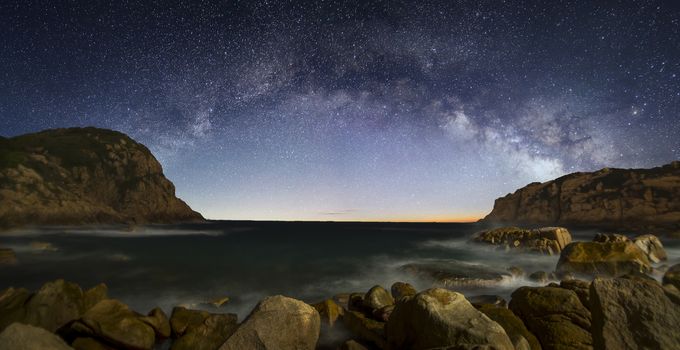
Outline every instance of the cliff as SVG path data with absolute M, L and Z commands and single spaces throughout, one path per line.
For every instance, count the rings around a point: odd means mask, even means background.
M 169 223 L 203 220 L 202 216 L 176 197 L 174 185 L 163 175 L 162 167 L 146 147 L 119 132 L 94 128 L 70 128 L 51 130 L 9 138 L 0 138 L 0 229 L 32 225 L 125 224 Z
M 650 169 L 614 169 L 606 168 L 595 172 L 585 173 L 573 173 L 545 183 L 534 183 L 496 200 L 492 212 L 481 221 L 495 223 L 507 223 L 531 225 L 564 225 L 633 230 L 661 229 L 676 232 L 680 230 L 680 162 L 676 161 L 666 165 Z

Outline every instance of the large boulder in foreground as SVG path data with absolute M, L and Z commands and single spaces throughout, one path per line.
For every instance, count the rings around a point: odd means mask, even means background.
M 558 273 L 570 273 L 586 275 L 617 276 L 626 274 L 643 273 L 651 272 L 652 268 L 649 260 L 644 252 L 636 245 L 629 241 L 620 241 L 618 242 L 575 242 L 568 245 L 561 254 L 556 269 Z
M 0 138 L 0 221 L 0 229 L 31 225 L 63 225 L 137 223 L 167 223 L 202 220 L 201 216 L 175 196 L 175 187 L 164 175 L 161 166 L 148 149 L 120 132 L 94 128 L 71 128 L 51 130 L 9 138 Z
M 170 320 L 170 324 L 173 336 L 176 338 L 172 345 L 171 350 L 213 350 L 219 348 L 234 332 L 238 326 L 236 314 L 214 314 L 199 310 L 192 310 L 181 307 L 175 307 L 172 312 Z
M 476 307 L 488 317 L 499 324 L 505 330 L 512 342 L 516 350 L 541 350 L 540 344 L 537 338 L 532 334 L 528 330 L 522 321 L 512 311 L 507 308 L 488 304 L 483 304 Z
M 673 303 L 668 297 L 661 285 L 654 281 L 636 278 L 626 278 L 604 279 L 597 278 L 592 283 L 590 289 L 591 298 L 592 324 L 594 345 L 598 349 L 624 350 L 629 349 L 676 349 L 680 344 L 680 333 L 677 328 L 680 323 L 680 306 Z
M 283 296 L 274 296 L 263 299 L 250 314 L 220 348 L 220 350 L 258 349 L 297 350 L 315 349 L 320 330 L 320 320 L 319 313 L 311 306 L 301 301 Z
M 510 310 L 521 319 L 531 333 L 535 335 L 544 349 L 592 349 L 593 345 L 592 336 L 590 332 L 591 324 L 591 313 L 581 302 L 574 291 L 557 287 L 521 287 L 512 293 L 512 298 L 509 304 Z
M 42 328 L 32 326 L 19 323 L 13 323 L 4 330 L 0 335 L 0 349 L 23 350 L 74 350 L 69 346 L 58 336 Z
M 396 349 L 426 349 L 442 347 L 465 348 L 481 347 L 485 346 L 499 350 L 514 349 L 513 344 L 503 328 L 471 305 L 462 294 L 439 288 L 434 288 L 422 292 L 412 297 L 407 297 L 398 302 L 384 329 L 389 346 Z
M 472 241 L 478 243 L 482 243 L 500 247 L 514 251 L 534 252 L 551 255 L 559 253 L 573 240 L 568 230 L 562 227 L 548 227 L 537 229 L 523 229 L 516 227 L 504 227 L 480 232 L 473 237 Z

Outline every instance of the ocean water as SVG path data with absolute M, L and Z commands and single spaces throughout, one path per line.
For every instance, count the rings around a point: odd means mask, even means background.
M 366 291 L 377 283 L 387 288 L 396 281 L 410 282 L 421 290 L 433 285 L 430 279 L 416 277 L 399 268 L 405 264 L 443 262 L 465 271 L 478 270 L 504 272 L 509 266 L 519 266 L 527 272 L 554 270 L 558 257 L 503 252 L 467 242 L 474 233 L 485 228 L 477 224 L 325 223 L 275 222 L 231 222 L 218 221 L 198 225 L 145 227 L 134 230 L 96 229 L 24 231 L 0 236 L 0 245 L 12 248 L 16 251 L 20 264 L 0 268 L 0 290 L 12 286 L 35 290 L 45 282 L 59 278 L 77 282 L 86 289 L 102 281 L 109 286 L 109 295 L 126 303 L 139 312 L 145 312 L 158 305 L 169 313 L 173 306 L 180 305 L 217 311 L 201 303 L 226 296 L 231 300 L 218 311 L 237 313 L 242 320 L 260 299 L 269 295 L 281 294 L 311 302 L 316 302 L 340 293 Z M 494 294 L 509 298 L 510 293 L 521 285 L 537 285 L 525 279 L 509 278 L 498 285 L 486 288 L 460 289 L 465 295 Z M 672 263 L 680 261 L 680 245 L 678 241 L 664 241 Z M 571 231 L 576 240 L 590 240 L 597 231 Z M 36 248 L 31 242 L 46 242 L 55 247 L 57 251 L 44 251 Z

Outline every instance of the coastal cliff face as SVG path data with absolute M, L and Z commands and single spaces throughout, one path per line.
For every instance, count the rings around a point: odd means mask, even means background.
M 614 169 L 606 168 L 592 173 L 573 173 L 545 183 L 534 183 L 496 200 L 492 212 L 483 219 L 484 222 L 538 225 L 561 225 L 584 226 L 607 228 L 622 228 L 630 230 L 642 230 L 652 228 L 658 228 L 675 232 L 680 230 L 680 162 L 676 161 L 663 166 L 650 169 Z
M 162 167 L 147 148 L 121 133 L 115 131 L 93 128 L 68 128 L 51 130 L 9 138 L 0 138 L 0 228 L 9 228 L 30 225 L 49 225 L 170 223 L 203 220 L 202 216 L 176 197 L 174 185 L 163 175 Z

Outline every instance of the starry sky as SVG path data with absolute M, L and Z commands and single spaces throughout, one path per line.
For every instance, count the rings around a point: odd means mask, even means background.
M 149 147 L 163 165 L 166 175 L 175 183 L 178 195 L 209 219 L 457 221 L 480 218 L 493 208 L 493 200 L 533 181 L 545 181 L 570 172 L 595 170 L 604 167 L 651 167 L 680 159 L 680 4 L 676 1 L 137 1 L 6 1 L 0 2 L 0 134 L 7 137 L 48 128 L 92 125 L 122 131 Z

